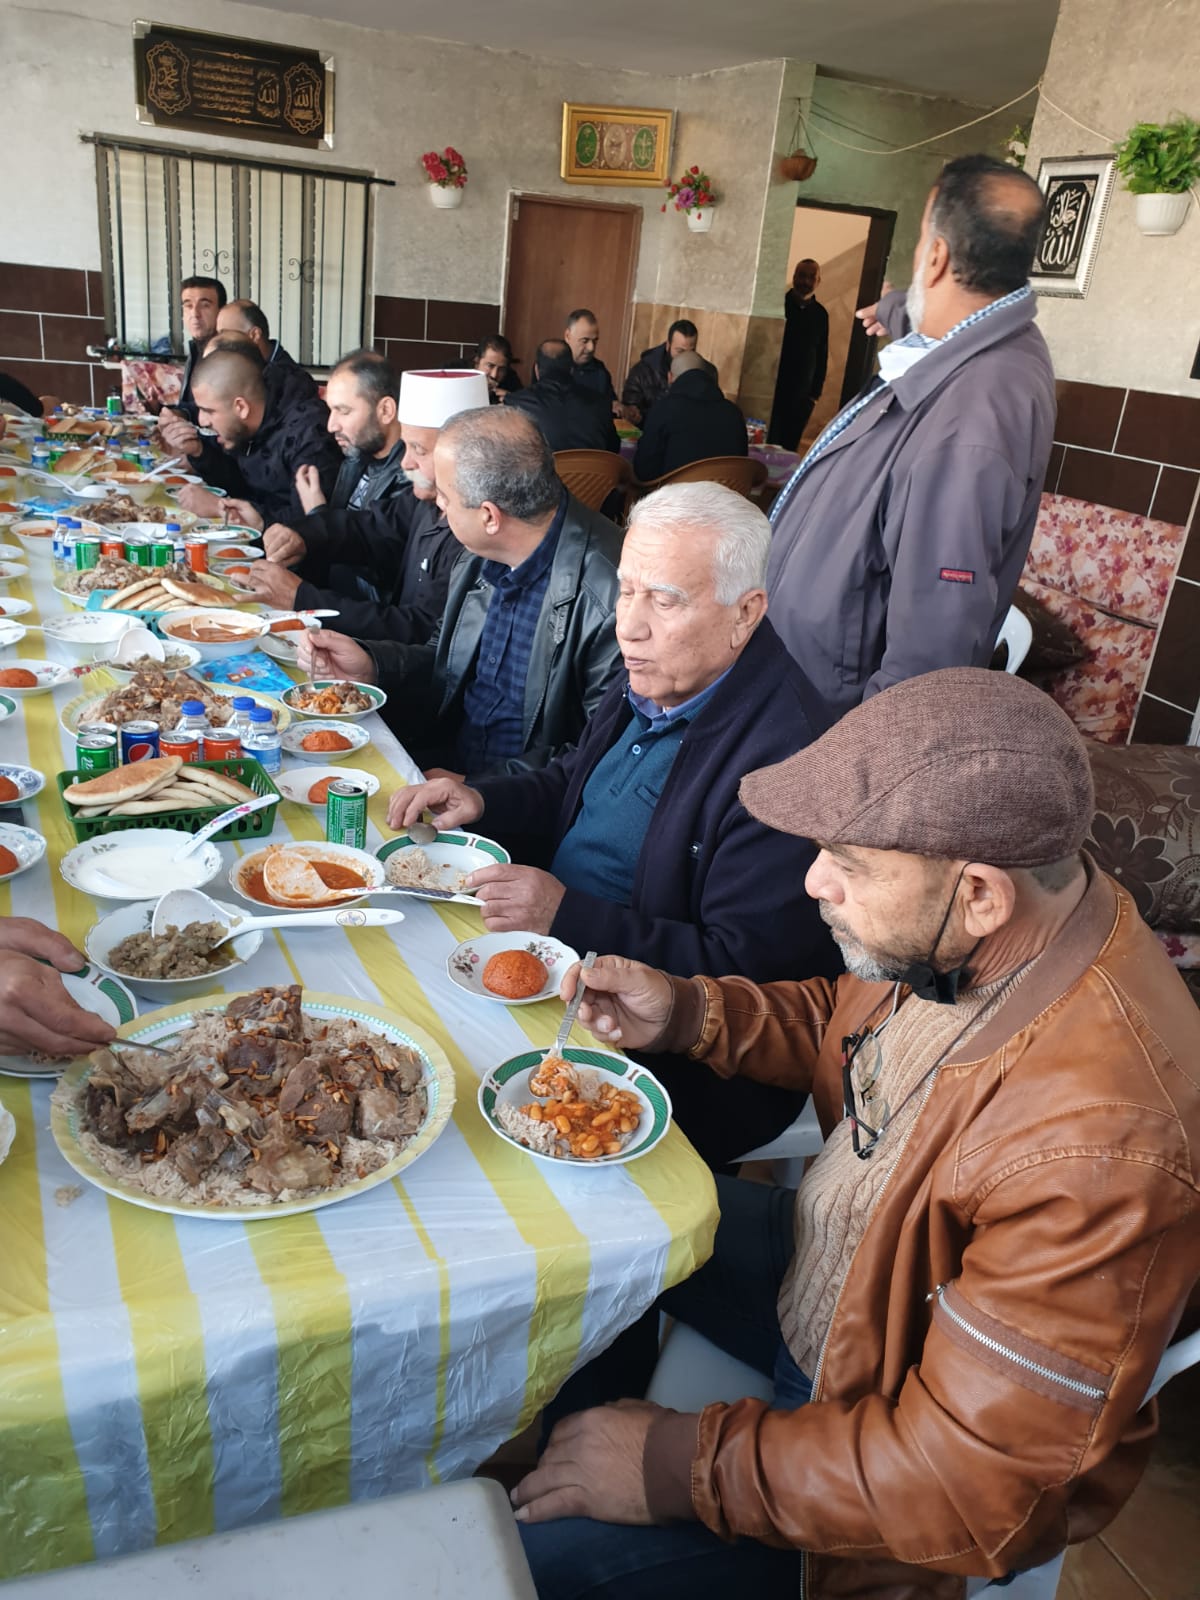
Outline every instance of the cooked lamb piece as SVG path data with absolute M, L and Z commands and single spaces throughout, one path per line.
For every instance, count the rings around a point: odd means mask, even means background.
M 329 1186 L 334 1180 L 335 1174 L 332 1162 L 314 1147 L 292 1143 L 290 1126 L 277 1115 L 268 1118 L 266 1137 L 257 1147 L 257 1159 L 248 1171 L 247 1180 L 251 1187 L 266 1193 L 277 1194 L 286 1189 L 302 1189 Z
M 171 1075 L 173 1069 L 168 1059 L 153 1053 L 123 1049 L 118 1053 L 103 1047 L 90 1056 L 94 1064 L 89 1083 L 94 1086 L 110 1088 L 118 1105 L 128 1105 L 163 1085 Z
M 237 1034 L 232 1037 L 225 1051 L 225 1067 L 232 1077 L 254 1085 L 256 1091 L 279 1087 L 286 1075 L 305 1056 L 305 1045 L 300 1041 L 277 1036 L 270 1032 L 259 1032 Z
M 182 1135 L 172 1144 L 169 1151 L 178 1169 L 187 1181 L 195 1183 L 212 1167 L 228 1148 L 231 1142 L 229 1135 L 221 1129 L 211 1128 Z
M 379 1063 L 389 1075 L 390 1086 L 410 1093 L 418 1088 L 421 1082 L 422 1072 L 420 1060 L 411 1051 L 385 1042 L 376 1052 Z
M 370 1087 L 362 1090 L 358 1097 L 355 1112 L 354 1130 L 363 1138 L 405 1139 L 417 1130 L 424 1114 L 423 1097 L 412 1096 L 404 1100 L 386 1088 Z
M 278 1102 L 280 1112 L 286 1116 L 293 1115 L 301 1103 L 322 1084 L 322 1074 L 317 1062 L 306 1056 L 290 1069 L 283 1083 Z
M 301 1010 L 301 985 L 291 985 L 284 988 L 260 988 L 249 995 L 236 998 L 226 1008 L 227 1022 L 235 1026 L 248 1026 L 260 1033 L 268 1033 L 291 1040 L 303 1040 L 303 1018 Z
M 127 1148 L 134 1144 L 125 1123 L 124 1115 L 115 1101 L 111 1089 L 89 1082 L 84 1101 L 84 1122 L 104 1143 L 120 1148 Z

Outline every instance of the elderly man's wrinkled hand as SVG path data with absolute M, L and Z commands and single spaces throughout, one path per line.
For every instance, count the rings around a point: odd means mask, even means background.
M 532 867 L 503 864 L 478 869 L 467 877 L 466 888 L 482 901 L 482 918 L 489 932 L 526 931 L 548 935 L 565 892 L 565 886 L 549 873 Z
M 296 593 L 301 583 L 300 576 L 271 560 L 259 560 L 251 563 L 246 574 L 241 580 L 243 586 L 253 591 L 256 598 L 278 608 L 287 609 L 293 605 Z
M 597 1521 L 642 1526 L 653 1523 L 645 1493 L 643 1463 L 646 1435 L 662 1408 L 646 1402 L 626 1401 L 570 1415 L 556 1426 L 537 1467 L 520 1482 L 510 1495 L 518 1520 L 532 1523 L 583 1516 Z
M 659 1038 L 671 1015 L 673 996 L 670 980 L 665 973 L 648 965 L 619 956 L 606 955 L 599 958 L 588 974 L 586 997 L 579 1010 L 579 1022 L 605 1045 L 621 1043 L 627 1048 L 646 1048 Z M 575 963 L 564 972 L 560 986 L 560 996 L 566 1004 L 574 997 L 582 963 Z
M 400 832 L 421 819 L 427 809 L 436 825 L 442 830 L 463 826 L 478 820 L 484 812 L 484 799 L 478 791 L 451 777 L 440 777 L 431 781 L 407 786 L 394 792 L 389 800 L 388 826 Z
M 23 1054 L 34 1048 L 55 1056 L 80 1055 L 112 1039 L 116 1031 L 112 1024 L 78 1005 L 65 989 L 58 971 L 31 956 L 8 947 L 0 950 L 0 1055 Z M 74 952 L 77 965 L 83 965 L 83 958 Z
M 294 530 L 281 523 L 274 523 L 267 528 L 263 538 L 263 548 L 265 556 L 270 560 L 284 566 L 293 566 L 303 558 L 307 551 L 307 545 L 301 535 Z
M 376 683 L 377 671 L 374 660 L 364 648 L 348 636 L 327 630 L 306 630 L 297 643 L 297 665 L 313 679 L 338 678 L 363 683 Z

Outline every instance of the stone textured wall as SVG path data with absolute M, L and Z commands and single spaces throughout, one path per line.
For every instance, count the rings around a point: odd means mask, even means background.
M 1200 338 L 1200 207 L 1193 205 L 1180 232 L 1169 238 L 1148 238 L 1137 232 L 1133 198 L 1117 181 L 1113 191 L 1088 292 L 1083 300 L 1042 296 L 1038 317 L 1060 379 L 1200 397 L 1200 382 L 1188 377 Z M 1124 0 L 1063 0 L 1044 78 L 1045 96 L 1090 128 L 1119 139 L 1135 121 L 1168 121 L 1179 111 L 1200 117 L 1200 0 L 1172 0 L 1172 4 L 1138 7 L 1133 15 Z M 1035 177 L 1042 157 L 1104 153 L 1111 142 L 1072 123 L 1043 98 L 1033 126 L 1027 169 Z

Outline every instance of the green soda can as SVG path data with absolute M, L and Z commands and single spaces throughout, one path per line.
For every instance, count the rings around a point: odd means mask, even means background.
M 115 392 L 109 394 L 106 399 L 106 414 L 110 417 L 118 417 L 122 415 L 123 407 L 122 396 Z
M 345 780 L 339 780 L 330 784 L 327 793 L 326 818 L 326 841 L 362 850 L 366 848 L 367 792 L 364 786 Z
M 148 547 L 150 554 L 149 564 L 153 567 L 165 567 L 173 562 L 175 554 L 173 541 L 169 540 L 165 541 L 153 540 Z
M 101 556 L 101 541 L 97 538 L 77 536 L 73 544 L 75 571 L 87 571 L 97 566 Z
M 126 547 L 126 558 L 131 564 L 141 567 L 147 567 L 151 565 L 151 545 L 143 541 L 129 542 Z
M 76 738 L 76 760 L 77 770 L 81 777 L 90 778 L 115 769 L 120 763 L 118 730 L 115 724 L 100 723 L 80 726 Z

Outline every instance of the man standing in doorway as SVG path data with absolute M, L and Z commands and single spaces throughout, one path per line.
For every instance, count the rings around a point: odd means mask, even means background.
M 796 450 L 824 384 L 827 370 L 829 322 L 827 310 L 814 296 L 820 281 L 820 265 L 810 257 L 796 263 L 791 285 L 785 296 L 785 327 L 768 436 L 770 441 L 790 451 Z

